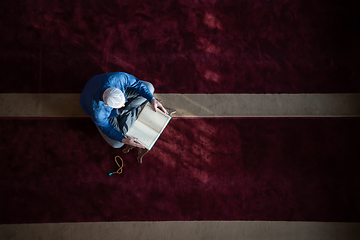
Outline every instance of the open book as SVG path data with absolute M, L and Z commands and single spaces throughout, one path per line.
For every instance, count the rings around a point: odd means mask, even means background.
M 163 112 L 159 109 L 155 112 L 152 106 L 148 102 L 141 111 L 137 119 L 130 128 L 126 134 L 128 137 L 137 138 L 139 143 L 143 145 L 146 149 L 150 150 L 153 146 L 169 122 L 172 117 L 169 115 Z

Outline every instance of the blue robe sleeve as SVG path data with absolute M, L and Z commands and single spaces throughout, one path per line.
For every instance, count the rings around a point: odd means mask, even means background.
M 100 114 L 100 115 L 95 116 L 95 119 L 93 119 L 98 128 L 107 136 L 112 139 L 115 140 L 122 142 L 122 141 L 125 137 L 111 124 L 109 118 L 104 115 Z
M 145 98 L 150 102 L 152 101 L 150 100 L 154 97 L 153 95 L 149 90 L 146 85 L 139 80 L 135 77 L 129 74 L 128 75 L 128 88 L 129 88 Z
M 120 132 L 115 129 L 113 125 L 109 122 L 105 125 L 97 125 L 102 132 L 107 136 L 112 139 L 116 140 L 120 142 L 125 138 Z

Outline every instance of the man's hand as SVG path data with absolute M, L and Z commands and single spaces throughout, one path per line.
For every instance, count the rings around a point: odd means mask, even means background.
M 151 105 L 153 106 L 155 113 L 157 110 L 157 108 L 161 109 L 162 111 L 168 114 L 168 112 L 162 105 L 159 101 L 154 98 L 151 99 Z
M 146 148 L 141 144 L 135 141 L 139 140 L 136 138 L 127 137 L 129 138 L 125 138 L 121 141 L 125 144 L 126 144 L 136 147 L 144 149 Z

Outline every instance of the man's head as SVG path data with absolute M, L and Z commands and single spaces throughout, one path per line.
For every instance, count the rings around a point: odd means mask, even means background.
M 103 94 L 103 99 L 105 103 L 105 105 L 109 106 L 113 108 L 120 108 L 124 106 L 125 104 L 125 97 L 123 93 L 120 89 L 116 88 L 109 88 L 105 90 Z

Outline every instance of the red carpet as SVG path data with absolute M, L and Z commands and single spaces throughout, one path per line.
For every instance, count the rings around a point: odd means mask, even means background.
M 173 119 L 142 165 L 135 163 L 135 154 L 125 155 L 107 145 L 89 118 L 19 119 L 0 118 L 0 224 L 101 221 L 226 220 L 313 221 L 360 222 L 359 134 L 360 127 L 359 118 L 221 118 Z M 153 83 L 158 93 L 360 93 L 359 50 L 359 1 L 351 0 L 291 0 L 249 0 L 189 1 L 183 0 L 161 1 L 102 1 L 92 0 L 16 1 L 0 0 L 0 64 L 2 68 L 0 86 L 0 93 L 80 93 L 88 79 L 97 74 L 113 71 L 124 71 Z M 118 170 L 113 158 L 119 154 L 125 159 L 123 175 L 108 176 L 109 172 Z
M 359 29 L 359 0 L 324 0 L 310 1 L 298 0 L 256 1 L 246 0 L 190 1 L 186 0 L 152 1 L 139 0 L 135 1 L 62 0 L 46 1 L 18 1 L 2 0 L 0 4 L 0 30 L 2 34 L 0 41 L 0 63 L 2 70 L 1 92 L 52 93 L 80 93 L 86 82 L 93 76 L 104 72 L 123 71 L 130 73 L 143 80 L 151 81 L 159 93 L 340 93 L 360 92 L 359 51 L 360 34 Z
M 98 133 L 90 119 L 0 119 L 0 138 L 2 158 L 0 162 L 0 223 L 37 223 L 54 222 L 190 220 L 262 220 L 360 222 L 360 161 L 358 138 L 360 131 L 360 121 L 356 118 L 226 118 L 184 119 L 174 118 L 150 153 L 145 156 L 143 164 L 139 166 L 134 160 L 135 154 L 126 155 L 120 154 L 124 160 L 124 171 L 122 175 L 107 176 L 109 172 L 116 171 L 117 167 L 113 159 L 120 151 L 109 147 Z

